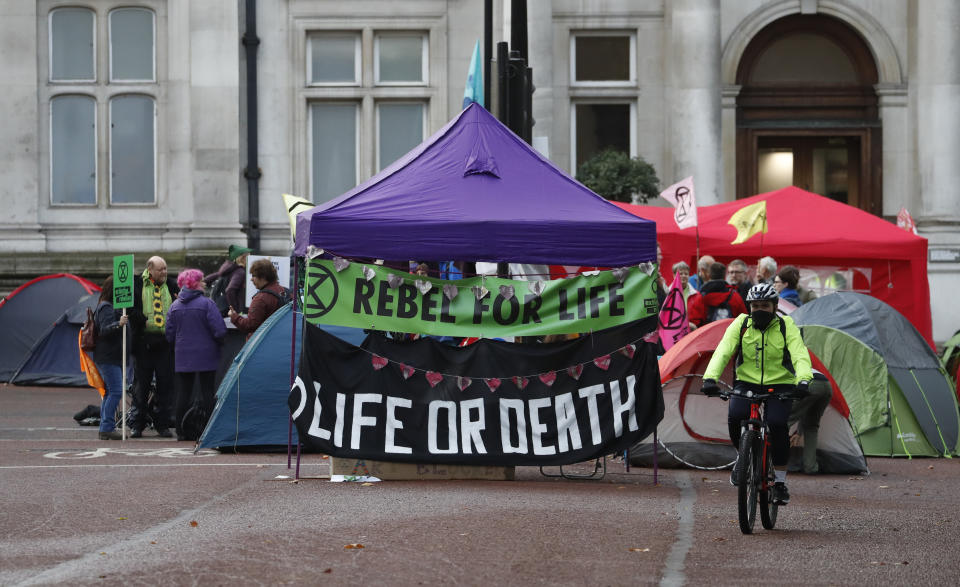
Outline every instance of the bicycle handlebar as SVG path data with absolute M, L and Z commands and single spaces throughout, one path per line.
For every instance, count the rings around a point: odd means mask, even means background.
M 744 394 L 735 389 L 728 390 L 722 389 L 718 393 L 718 397 L 727 398 L 735 396 L 750 400 L 763 402 L 772 399 L 779 399 L 783 400 L 790 399 L 799 399 L 805 397 L 806 394 L 800 393 L 796 389 L 779 391 L 772 390 L 768 392 L 755 393 L 750 390 L 745 390 Z

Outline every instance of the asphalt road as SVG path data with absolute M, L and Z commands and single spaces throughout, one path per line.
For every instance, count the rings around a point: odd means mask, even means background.
M 126 442 L 97 440 L 96 429 L 77 426 L 70 416 L 97 398 L 93 391 L 0 386 L 0 585 L 159 585 L 337 584 L 394 585 L 444 584 L 703 585 L 783 584 L 788 585 L 957 585 L 960 573 L 956 544 L 960 531 L 958 459 L 912 460 L 870 459 L 871 476 L 790 476 L 792 503 L 781 510 L 777 530 L 742 536 L 736 522 L 736 497 L 726 472 L 662 470 L 655 486 L 651 469 L 624 470 L 622 462 L 610 460 L 607 476 L 599 482 L 546 478 L 535 468 L 518 468 L 516 482 L 464 481 L 337 483 L 314 479 L 291 482 L 285 454 L 194 454 L 190 444 L 152 436 Z M 305 455 L 302 476 L 323 476 L 329 469 L 321 455 Z

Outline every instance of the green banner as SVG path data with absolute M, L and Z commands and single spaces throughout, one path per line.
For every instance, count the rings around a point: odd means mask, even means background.
M 433 335 L 497 337 L 590 332 L 645 318 L 657 312 L 656 280 L 637 268 L 623 269 L 619 276 L 613 271 L 601 271 L 595 275 L 582 275 L 572 278 L 537 282 L 481 277 L 450 281 L 419 276 L 380 266 L 352 263 L 338 272 L 331 260 L 309 260 L 304 299 L 304 316 L 311 323 Z
M 134 256 L 131 254 L 127 255 L 115 256 L 113 259 L 113 288 L 113 305 L 115 309 L 129 308 L 133 306 L 134 282 Z

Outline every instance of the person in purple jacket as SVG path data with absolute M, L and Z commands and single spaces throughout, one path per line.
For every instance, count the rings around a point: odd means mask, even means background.
M 203 275 L 198 269 L 185 269 L 178 276 L 177 283 L 181 290 L 178 298 L 171 306 L 166 319 L 165 333 L 167 340 L 173 344 L 177 394 L 175 403 L 177 440 L 198 440 L 184 428 L 184 416 L 193 403 L 193 392 L 195 380 L 199 382 L 200 394 L 198 403 L 206 416 L 211 413 L 215 399 L 215 375 L 220 361 L 220 348 L 226 332 L 226 326 L 215 304 L 203 294 Z

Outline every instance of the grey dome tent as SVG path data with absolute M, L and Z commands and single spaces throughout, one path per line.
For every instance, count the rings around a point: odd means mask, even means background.
M 51 326 L 47 330 L 34 345 L 9 382 L 18 385 L 58 386 L 88 387 L 86 374 L 81 371 L 79 356 L 78 339 L 81 327 L 86 318 L 87 308 L 94 309 L 98 302 L 98 294 L 89 294 L 65 311 L 55 323 Z
M 960 419 L 956 397 L 940 360 L 921 335 L 904 316 L 882 301 L 867 295 L 851 292 L 837 292 L 812 301 L 793 312 L 791 316 L 802 329 L 804 342 L 823 362 L 839 385 L 850 408 L 850 422 L 866 456 L 948 456 L 957 454 L 960 449 Z
M 0 345 L 0 382 L 9 382 L 27 357 L 37 342 L 63 314 L 69 308 L 78 302 L 82 297 L 101 291 L 97 285 L 76 275 L 62 273 L 38 277 L 25 283 L 12 292 L 8 297 L 0 301 Z

